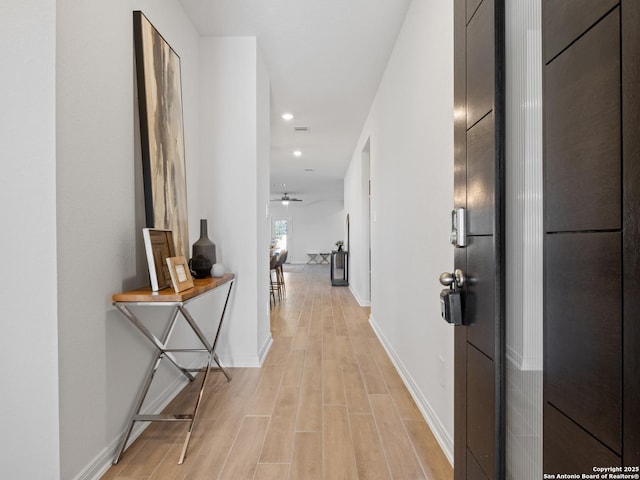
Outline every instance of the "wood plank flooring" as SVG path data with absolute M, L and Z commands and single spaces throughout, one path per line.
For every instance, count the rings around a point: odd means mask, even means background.
M 286 274 L 287 297 L 271 309 L 271 326 L 274 342 L 262 369 L 230 369 L 233 380 L 227 383 L 221 373 L 211 373 L 185 463 L 176 465 L 187 425 L 179 423 L 153 423 L 126 451 L 118 465 L 111 467 L 102 478 L 106 480 L 217 480 L 316 480 L 361 479 L 451 480 L 454 472 L 368 323 L 369 310 L 359 306 L 347 288 L 330 286 L 328 267 L 321 265 L 309 265 Z M 192 402 L 199 382 L 192 382 L 167 408 L 174 412 L 182 404 Z

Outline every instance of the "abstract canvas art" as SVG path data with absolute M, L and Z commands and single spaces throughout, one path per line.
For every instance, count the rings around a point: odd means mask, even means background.
M 180 58 L 143 14 L 139 11 L 133 11 L 133 20 L 138 96 L 145 204 L 146 226 L 150 228 L 173 230 L 176 255 L 189 255 L 186 178 Z

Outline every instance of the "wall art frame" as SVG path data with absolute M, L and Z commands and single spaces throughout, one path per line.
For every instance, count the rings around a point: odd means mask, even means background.
M 190 271 L 188 263 L 184 256 L 179 256 L 175 257 L 170 257 L 166 259 L 166 261 L 170 274 L 171 279 L 175 292 L 179 293 L 190 288 L 193 288 L 194 284 Z
M 176 256 L 172 230 L 145 228 L 143 230 L 143 236 L 152 292 L 156 292 L 165 288 L 172 286 L 172 281 L 170 271 L 165 259 Z
M 141 153 L 142 158 L 146 225 L 149 228 L 172 230 L 174 236 L 176 253 L 188 256 L 189 250 L 186 177 L 180 58 L 141 11 L 133 11 L 134 44 L 139 114 Z

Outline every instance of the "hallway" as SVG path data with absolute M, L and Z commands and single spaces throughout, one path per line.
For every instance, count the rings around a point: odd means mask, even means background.
M 102 479 L 166 479 L 177 480 L 248 479 L 261 480 L 366 479 L 451 480 L 453 471 L 368 322 L 369 310 L 358 305 L 347 288 L 330 287 L 328 267 L 323 265 L 285 266 L 287 298 L 271 310 L 271 327 L 274 343 L 262 368 L 230 368 L 233 379 L 227 383 L 222 374 L 214 373 L 209 378 L 199 417 L 184 465 L 177 465 L 186 425 L 178 423 L 153 423 L 125 453 L 119 464 L 110 468 Z M 194 381 L 169 405 L 172 410 L 198 392 Z

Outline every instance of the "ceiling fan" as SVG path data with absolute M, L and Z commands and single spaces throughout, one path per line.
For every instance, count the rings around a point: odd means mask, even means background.
M 276 201 L 280 202 L 284 205 L 288 205 L 290 201 L 291 202 L 299 202 L 304 201 L 296 198 L 292 198 L 287 195 L 289 194 L 285 192 L 283 196 L 281 198 L 277 199 L 273 199 L 270 201 Z

